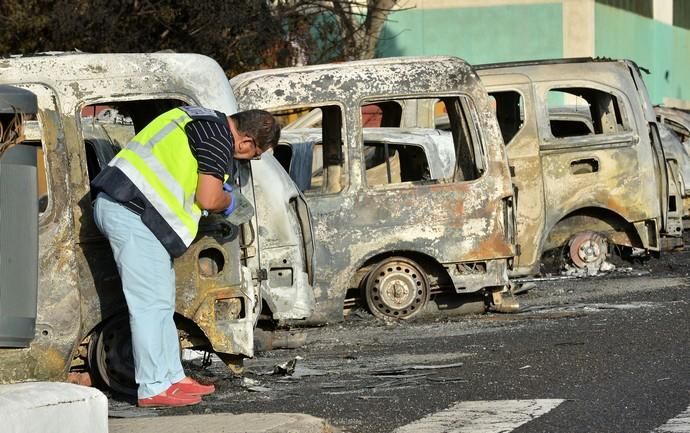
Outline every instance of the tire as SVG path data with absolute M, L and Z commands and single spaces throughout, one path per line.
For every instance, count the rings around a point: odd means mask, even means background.
M 428 303 L 430 294 L 428 278 L 420 266 L 412 260 L 402 257 L 391 257 L 380 262 L 368 275 L 364 289 L 367 305 L 372 314 L 378 318 L 404 320 L 409 319 L 419 314 Z
M 91 336 L 88 347 L 88 362 L 91 373 L 99 387 L 108 388 L 117 393 L 133 396 L 137 394 L 137 385 L 134 378 L 134 364 L 132 352 L 131 336 L 128 313 L 120 313 L 101 324 Z
M 569 239 L 567 250 L 569 260 L 575 266 L 582 269 L 586 269 L 591 272 L 597 272 L 608 257 L 608 242 L 605 236 L 599 233 L 589 231 L 585 231 L 577 234 Z

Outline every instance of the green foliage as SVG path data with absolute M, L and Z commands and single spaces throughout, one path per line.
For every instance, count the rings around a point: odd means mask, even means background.
M 396 0 L 353 0 L 344 2 L 336 0 L 64 0 L 0 0 L 0 56 L 56 51 L 79 51 L 95 53 L 175 51 L 206 54 L 219 62 L 229 76 L 255 69 L 373 57 L 382 25 Z
M 275 66 L 271 54 L 275 46 L 285 39 L 284 30 L 278 18 L 272 14 L 268 1 L 208 0 L 25 0 L 1 0 L 0 5 L 0 21 L 3 31 L 0 35 L 0 55 L 27 54 L 49 51 L 69 51 L 76 50 L 98 53 L 121 52 L 152 52 L 162 50 L 202 53 L 216 59 L 230 75 L 264 66 Z

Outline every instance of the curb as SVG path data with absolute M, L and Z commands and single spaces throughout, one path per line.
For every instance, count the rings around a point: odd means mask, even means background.
M 215 414 L 129 418 L 109 419 L 109 433 L 157 433 L 161 432 L 170 433 L 339 433 L 340 431 L 322 419 L 310 415 L 297 413 L 247 413 L 238 415 L 230 414 Z
M 97 389 L 68 383 L 44 382 L 26 382 L 0 386 L 0 429 L 5 433 L 45 432 L 58 433 L 108 433 L 108 401 L 104 394 Z

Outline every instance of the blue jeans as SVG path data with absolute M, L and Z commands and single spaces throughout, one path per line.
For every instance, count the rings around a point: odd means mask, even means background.
M 180 359 L 180 349 L 177 331 L 173 318 L 175 307 L 175 275 L 171 257 L 161 243 L 142 222 L 140 217 L 104 193 L 99 193 L 94 205 L 94 219 L 99 229 L 109 240 L 118 269 L 129 313 L 135 369 L 135 379 L 138 385 L 138 398 L 147 398 L 164 392 L 171 384 L 181 381 L 185 376 Z

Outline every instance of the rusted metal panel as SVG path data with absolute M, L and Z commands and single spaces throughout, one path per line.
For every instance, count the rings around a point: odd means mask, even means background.
M 562 246 L 575 234 L 586 231 L 603 232 L 620 245 L 659 251 L 659 230 L 663 227 L 662 209 L 666 192 L 661 193 L 666 167 L 659 169 L 650 127 L 648 98 L 643 87 L 633 78 L 636 67 L 628 61 L 593 61 L 589 59 L 561 61 L 529 62 L 479 66 L 478 71 L 490 94 L 501 92 L 517 92 L 522 96 L 524 115 L 522 128 L 506 143 L 510 165 L 514 170 L 513 181 L 517 187 L 518 241 L 521 247 L 521 254 L 512 275 L 529 275 L 538 271 L 541 255 L 545 250 Z M 558 138 L 552 129 L 548 96 L 552 89 L 578 89 L 574 93 L 599 92 L 603 95 L 613 95 L 619 103 L 618 125 L 603 125 L 610 128 L 607 134 L 599 135 L 586 132 Z
M 687 216 L 690 211 L 690 113 L 683 110 L 670 107 L 657 106 L 654 108 L 658 120 L 664 127 L 660 128 L 660 133 L 667 159 L 675 161 L 680 179 L 682 191 L 684 216 Z
M 248 266 L 267 270 L 267 279 L 262 286 L 262 297 L 272 312 L 272 318 L 279 321 L 305 319 L 311 315 L 314 307 L 314 296 L 311 287 L 311 262 L 313 258 L 313 243 L 311 239 L 310 215 L 300 215 L 299 208 L 304 198 L 272 154 L 265 154 L 260 160 L 251 162 L 251 175 L 254 180 L 254 188 L 250 193 L 255 203 L 257 219 L 257 231 L 247 234 L 247 238 L 256 238 L 260 247 L 258 253 L 248 259 Z
M 330 105 L 339 107 L 342 114 L 345 184 L 342 191 L 317 195 L 307 194 L 306 198 L 314 221 L 315 252 L 314 256 L 316 309 L 309 322 L 328 322 L 342 319 L 344 298 L 348 289 L 355 288 L 361 283 L 362 270 L 392 255 L 417 258 L 427 264 L 426 272 L 451 283 L 455 291 L 463 293 L 507 285 L 507 263 L 514 253 L 507 235 L 504 201 L 512 199 L 512 188 L 500 135 L 486 92 L 471 67 L 461 59 L 446 57 L 384 59 L 252 72 L 240 75 L 230 80 L 242 109 L 260 108 L 276 111 L 308 106 Z M 367 188 L 362 145 L 362 123 L 361 106 L 368 102 L 414 98 L 437 98 L 443 95 L 463 95 L 472 106 L 469 122 L 477 129 L 485 153 L 486 169 L 478 179 L 468 182 L 441 181 L 433 183 L 377 189 Z M 451 278 L 446 268 L 462 263 L 480 263 L 484 270 L 472 276 L 473 284 L 458 276 Z M 310 121 L 298 121 L 303 126 L 309 126 Z

